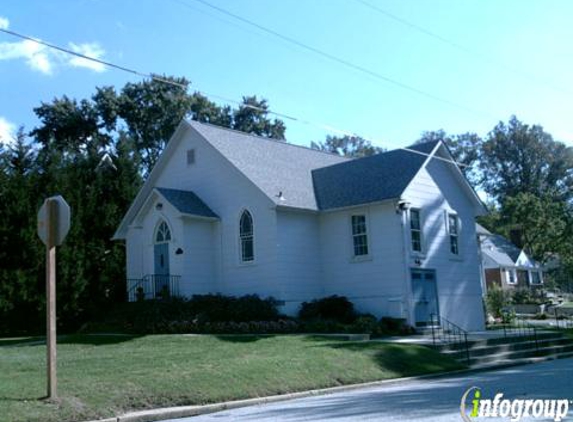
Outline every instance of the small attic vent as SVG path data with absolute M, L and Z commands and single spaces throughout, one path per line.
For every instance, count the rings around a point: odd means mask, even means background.
M 195 150 L 193 149 L 189 149 L 191 150 L 187 150 L 187 165 L 191 165 L 194 164 L 195 160 Z

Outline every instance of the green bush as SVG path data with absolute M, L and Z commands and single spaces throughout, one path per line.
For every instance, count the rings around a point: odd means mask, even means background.
M 486 305 L 488 313 L 489 314 L 496 318 L 503 318 L 503 311 L 510 303 L 510 299 L 509 294 L 496 285 L 494 285 L 488 289 L 486 300 Z
M 334 295 L 333 296 L 302 303 L 298 316 L 303 321 L 323 320 L 332 321 L 342 324 L 351 324 L 357 319 L 358 315 L 355 310 L 353 303 L 349 301 L 346 297 Z
M 510 296 L 512 304 L 533 304 L 538 305 L 547 302 L 547 298 L 545 294 L 542 290 L 533 290 L 525 288 L 526 289 L 518 289 L 512 292 Z
M 275 322 L 279 320 L 280 315 L 277 309 L 277 301 L 272 298 L 262 299 L 255 295 L 248 295 L 240 297 L 231 297 L 219 295 L 197 295 L 189 299 L 170 297 L 160 300 L 139 301 L 121 304 L 99 321 L 95 321 L 85 326 L 84 331 L 116 331 L 142 334 L 153 333 L 164 333 L 207 332 L 212 323 L 230 323 Z M 264 330 L 278 329 L 283 330 L 283 325 L 270 326 Z M 232 330 L 229 328 L 221 328 L 220 332 Z
M 217 295 L 194 295 L 188 302 L 189 310 L 190 314 L 196 317 L 202 322 L 237 322 L 260 321 L 276 321 L 279 317 L 279 313 L 277 309 L 278 302 L 273 298 L 262 299 L 255 295 L 247 295 L 240 297 L 224 296 L 219 294 Z
M 402 318 L 382 317 L 379 322 L 378 333 L 384 335 L 407 335 L 412 334 L 415 332 L 414 328 L 408 325 L 406 319 Z
M 379 324 L 377 318 L 370 314 L 364 314 L 357 317 L 355 321 L 347 327 L 346 331 L 350 333 L 355 333 L 376 334 L 379 328 Z

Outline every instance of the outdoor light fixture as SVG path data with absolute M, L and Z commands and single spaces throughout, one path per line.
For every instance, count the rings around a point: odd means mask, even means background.
M 411 203 L 404 200 L 399 200 L 396 204 L 396 213 L 399 213 L 405 211 L 410 207 Z
M 183 250 L 181 248 L 177 248 L 177 250 L 175 252 L 176 255 L 181 255 L 183 254 Z
M 162 210 L 163 206 L 163 204 L 161 203 L 157 203 L 155 207 L 158 211 Z

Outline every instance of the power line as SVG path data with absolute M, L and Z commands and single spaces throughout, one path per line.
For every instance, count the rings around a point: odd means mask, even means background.
M 557 91 L 571 93 L 568 88 L 558 86 L 536 75 L 521 71 L 506 64 L 456 42 L 442 36 L 426 28 L 409 21 L 394 14 L 366 0 L 354 0 L 354 1 L 391 19 L 418 32 L 435 39 L 468 55 L 475 56 L 476 60 L 483 60 L 492 65 L 495 65 L 497 69 L 501 68 L 507 71 L 521 76 Z
M 207 97 L 216 98 L 220 100 L 273 115 L 281 118 L 311 126 L 316 127 L 329 132 L 334 132 L 346 136 L 357 137 L 373 143 L 379 143 L 389 145 L 395 148 L 403 150 L 420 155 L 430 157 L 459 166 L 467 166 L 466 164 L 447 159 L 405 147 L 400 147 L 387 142 L 384 142 L 360 135 L 360 134 L 335 127 L 330 125 L 301 118 L 287 114 L 256 106 L 215 94 L 209 93 L 204 91 L 196 90 L 196 92 Z M 85 55 L 63 47 L 26 35 L 6 29 L 0 28 L 0 32 L 2 32 L 18 38 L 31 41 L 52 49 L 90 61 L 101 64 L 108 67 L 135 75 L 147 78 L 163 83 L 178 87 L 186 91 L 188 88 L 188 84 L 179 83 L 153 74 L 144 72 Z
M 193 0 L 221 13 L 247 24 L 275 37 L 294 45 L 305 50 L 342 65 L 348 68 L 393 85 L 425 97 L 474 114 L 490 117 L 496 117 L 487 112 L 478 110 L 436 95 L 381 74 L 375 71 L 324 51 L 318 48 L 302 42 L 291 37 L 283 34 L 220 7 L 212 4 L 205 0 Z M 189 6 L 189 5 L 181 0 L 176 3 Z

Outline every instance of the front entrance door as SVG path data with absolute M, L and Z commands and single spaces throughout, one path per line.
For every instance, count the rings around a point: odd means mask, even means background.
M 430 270 L 412 269 L 411 273 L 414 303 L 414 314 L 416 326 L 424 326 L 428 325 L 432 315 L 436 318 L 439 314 L 439 307 L 437 293 L 435 270 Z
M 154 275 L 155 295 L 163 294 L 166 288 L 169 293 L 169 276 L 170 272 L 169 265 L 169 243 L 159 243 L 154 245 Z

